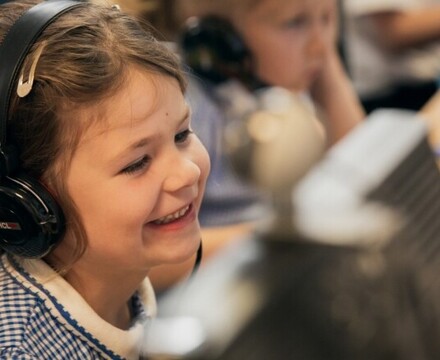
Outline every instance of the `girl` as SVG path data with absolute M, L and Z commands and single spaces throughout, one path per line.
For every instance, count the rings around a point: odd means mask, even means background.
M 19 171 L 35 178 L 49 190 L 59 204 L 65 219 L 65 229 L 56 245 L 40 258 L 27 258 L 10 253 L 7 246 L 0 263 L 0 358 L 31 359 L 139 358 L 139 354 L 144 324 L 155 311 L 154 293 L 147 277 L 151 268 L 161 264 L 172 264 L 193 257 L 200 245 L 198 213 L 210 165 L 207 152 L 191 130 L 189 109 L 184 97 L 185 83 L 178 65 L 178 60 L 135 21 L 113 7 L 80 3 L 59 16 L 35 41 L 19 71 L 22 77 L 14 89 L 10 102 L 7 139 L 12 140 L 19 153 Z M 0 13 L 0 38 L 4 43 L 13 24 L 29 9 L 35 13 L 36 0 L 22 0 L 2 5 Z M 0 49 L 0 57 L 9 55 Z

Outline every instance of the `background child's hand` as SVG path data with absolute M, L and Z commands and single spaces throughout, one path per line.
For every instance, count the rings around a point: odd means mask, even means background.
M 440 89 L 426 104 L 421 110 L 419 114 L 421 115 L 423 120 L 427 123 L 428 127 L 429 135 L 429 140 L 432 146 L 436 149 L 440 148 Z
M 336 142 L 347 133 L 365 117 L 365 113 L 357 95 L 346 73 L 339 55 L 335 44 L 328 48 L 325 66 L 311 88 L 311 95 L 318 108 L 319 115 L 322 119 L 327 129 L 330 145 Z

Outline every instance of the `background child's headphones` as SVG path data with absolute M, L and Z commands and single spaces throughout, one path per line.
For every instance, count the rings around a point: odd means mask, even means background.
M 48 26 L 62 14 L 80 5 L 82 2 L 71 0 L 47 0 L 33 7 L 23 14 L 12 27 L 0 45 L 0 68 L 1 72 L 0 81 L 0 248 L 9 253 L 27 257 L 40 257 L 46 254 L 63 234 L 65 226 L 62 210 L 53 197 L 38 180 L 24 173 L 20 168 L 17 152 L 13 145 L 7 142 L 7 123 L 9 116 L 9 108 L 12 94 L 16 89 L 19 72 L 30 49 L 44 30 Z
M 255 75 L 252 55 L 241 36 L 228 20 L 215 16 L 208 16 L 204 17 L 192 17 L 187 20 L 182 30 L 180 40 L 180 46 L 184 63 L 190 67 L 197 75 L 203 78 L 208 79 L 216 84 L 221 83 L 229 79 L 235 79 L 239 80 L 250 88 L 255 88 L 262 85 Z

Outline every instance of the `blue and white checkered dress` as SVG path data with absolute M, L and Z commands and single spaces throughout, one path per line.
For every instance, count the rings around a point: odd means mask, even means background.
M 153 291 L 148 279 L 133 299 L 133 306 L 136 317 L 132 327 L 127 332 L 114 327 L 98 316 L 75 290 L 60 276 L 41 260 L 19 260 L 3 255 L 0 262 L 0 359 L 27 359 L 49 360 L 60 359 L 78 360 L 93 359 L 139 359 L 139 353 L 144 333 L 145 322 L 152 316 L 156 306 Z

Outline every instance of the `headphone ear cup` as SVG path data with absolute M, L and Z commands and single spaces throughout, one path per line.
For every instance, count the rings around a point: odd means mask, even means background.
M 229 21 L 215 16 L 200 18 L 195 17 L 188 19 L 183 29 L 180 41 L 180 45 L 184 62 L 198 75 L 208 79 L 215 83 L 220 83 L 231 78 L 241 79 L 247 76 L 252 72 L 251 65 L 251 55 L 244 42 L 240 36 Z
M 1 180 L 0 185 L 0 248 L 9 253 L 29 258 L 41 257 L 48 253 L 61 237 L 64 232 L 65 225 L 64 216 L 61 209 L 53 197 L 38 181 L 26 176 L 18 176 L 16 177 L 6 177 Z

